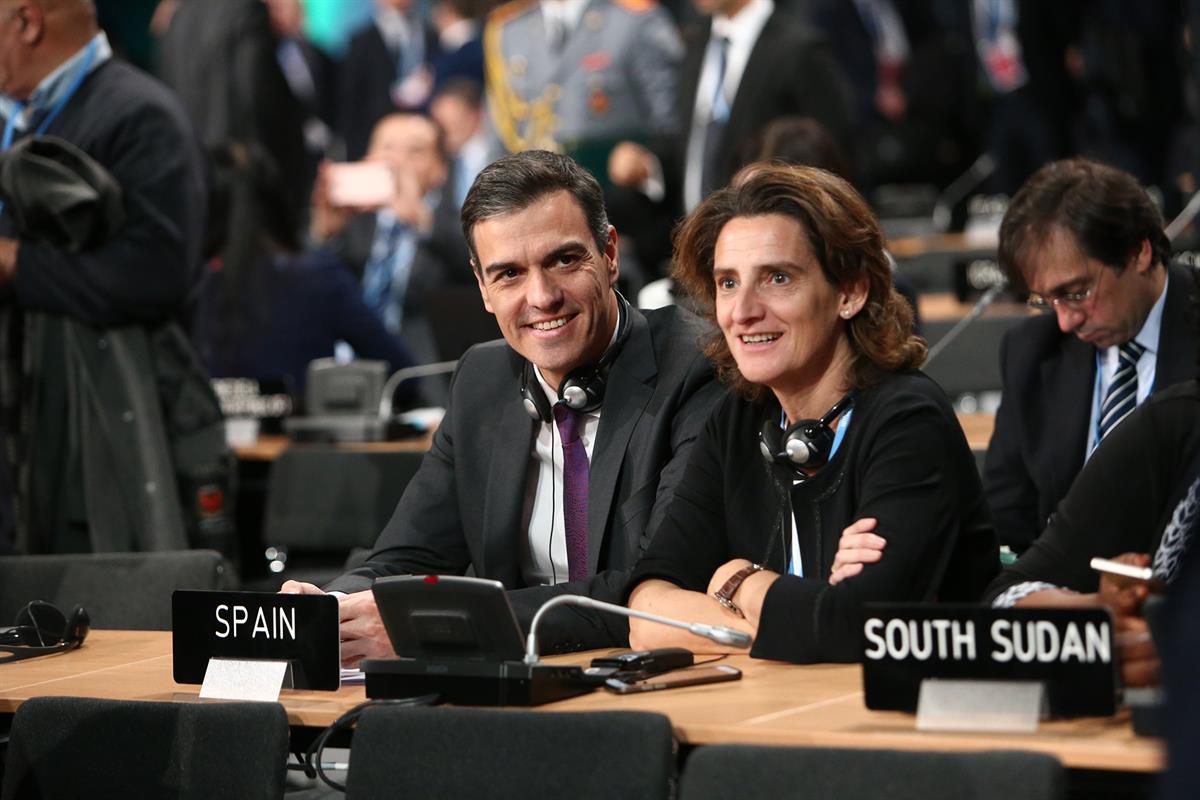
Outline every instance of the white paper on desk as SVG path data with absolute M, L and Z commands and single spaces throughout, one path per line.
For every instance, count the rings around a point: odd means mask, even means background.
M 365 676 L 361 669 L 357 668 L 342 668 L 340 672 L 340 680 L 343 685 L 350 684 L 361 684 L 365 683 Z

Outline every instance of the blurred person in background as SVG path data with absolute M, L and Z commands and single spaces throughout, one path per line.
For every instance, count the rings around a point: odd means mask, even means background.
M 383 118 L 375 127 L 365 162 L 385 165 L 395 187 L 390 196 L 372 207 L 336 205 L 338 165 L 323 165 L 313 194 L 312 239 L 326 244 L 348 264 L 361 281 L 363 299 L 393 335 L 398 336 L 419 364 L 440 360 L 426 314 L 425 299 L 431 291 L 448 284 L 474 285 L 474 277 L 467 261 L 453 262 L 454 252 L 461 247 L 461 230 L 437 225 L 439 192 L 446 178 L 445 140 L 438 125 L 426 117 L 410 113 L 395 113 Z
M 373 19 L 351 37 L 341 65 L 339 84 L 339 132 L 344 140 L 346 160 L 359 160 L 366 154 L 376 124 L 387 115 L 400 111 L 421 111 L 426 107 L 433 88 L 432 66 L 441 52 L 437 33 L 422 19 L 414 0 L 375 0 L 376 8 Z
M 243 148 L 257 163 L 255 168 L 273 173 L 286 189 L 279 197 L 293 230 L 301 231 L 311 179 L 307 168 L 309 156 L 304 142 L 304 112 L 288 84 L 277 57 L 277 41 L 266 6 L 261 0 L 180 0 L 161 44 L 159 76 L 177 95 L 207 151 L 214 154 L 232 146 Z
M 213 547 L 231 552 L 224 500 L 229 468 L 219 407 L 183 329 L 187 300 L 199 282 L 205 217 L 204 156 L 178 100 L 157 81 L 113 57 L 106 36 L 97 27 L 94 4 L 86 0 L 0 0 L 0 150 L 42 135 L 68 141 L 106 171 L 119 186 L 121 219 L 101 240 L 69 241 L 21 225 L 18 214 L 31 197 L 9 197 L 0 217 L 0 287 L 6 299 L 0 311 L 0 351 L 8 354 L 0 366 L 5 446 L 12 470 L 4 495 L 21 497 L 15 543 L 22 552 L 72 552 Z
M 816 118 L 839 138 L 848 135 L 851 112 L 849 87 L 824 35 L 778 9 L 772 0 L 693 0 L 704 20 L 684 32 L 684 54 L 677 87 L 671 101 L 682 135 L 664 136 L 651 141 L 626 140 L 613 149 L 606 171 L 613 184 L 640 197 L 640 204 L 629 198 L 625 204 L 636 211 L 637 226 L 622 225 L 622 230 L 634 237 L 650 267 L 669 259 L 669 233 L 678 216 L 694 208 L 710 192 L 725 185 L 739 167 L 744 144 L 774 118 L 797 114 Z
M 298 0 L 264 0 L 268 9 L 271 26 L 277 38 L 276 56 L 284 77 L 301 108 L 303 117 L 302 126 L 304 141 L 308 157 L 307 185 L 303 195 L 307 197 L 319 163 L 327 155 L 334 143 L 334 131 L 336 124 L 336 67 L 332 58 L 306 38 L 304 31 L 305 16 L 303 3 Z
M 310 360 L 334 356 L 337 342 L 347 342 L 359 358 L 385 360 L 393 370 L 412 365 L 414 360 L 395 335 L 387 331 L 377 313 L 364 302 L 360 283 L 342 260 L 323 248 L 305 254 L 281 209 L 279 181 L 260 170 L 246 152 L 234 147 L 214 159 L 211 209 L 219 229 L 209 233 L 220 254 L 210 262 L 208 278 L 201 298 L 196 331 L 203 355 L 213 377 L 243 377 L 263 381 L 281 381 L 301 400 Z M 241 211 L 235 219 L 228 211 L 235 207 Z

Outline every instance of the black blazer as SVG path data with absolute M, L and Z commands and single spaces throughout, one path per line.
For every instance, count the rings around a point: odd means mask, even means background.
M 1007 332 L 1001 344 L 1002 398 L 985 463 L 985 487 L 998 541 L 1020 552 L 1026 549 L 1046 526 L 1050 514 L 1066 494 L 1083 464 L 1093 397 L 1096 361 L 1094 347 L 1060 331 L 1053 314 L 1031 318 Z M 1193 279 L 1189 268 L 1171 264 L 1160 335 L 1154 393 L 1195 376 L 1197 336 L 1190 314 Z
M 824 124 L 836 141 L 846 141 L 851 129 L 852 91 L 825 35 L 777 10 L 767 21 L 755 43 L 739 84 L 717 151 L 719 164 L 718 186 L 726 185 L 738 168 L 745 145 L 775 118 L 797 115 L 812 117 Z M 685 53 L 680 75 L 677 112 L 683 131 L 690 130 L 698 86 L 711 30 L 711 19 L 685 33 Z M 678 184 L 682 186 L 687 146 L 685 134 L 675 157 Z
M 1183 381 L 1148 398 L 1108 436 L 1087 463 L 1056 510 L 1054 520 L 1014 565 L 1006 567 L 984 594 L 988 604 L 1014 585 L 1029 582 L 1043 582 L 1075 592 L 1097 592 L 1100 574 L 1088 566 L 1091 556 L 1111 558 L 1129 551 L 1156 555 L 1168 525 L 1200 472 L 1200 392 L 1195 381 Z M 1161 577 L 1169 581 L 1178 577 L 1168 569 Z
M 461 359 L 451 387 L 450 403 L 432 445 L 365 565 L 331 583 L 326 589 L 351 592 L 368 588 L 375 577 L 399 574 L 461 574 L 472 564 L 476 575 L 504 583 L 522 626 L 527 628 L 539 605 L 557 594 L 576 593 L 619 603 L 625 582 L 680 479 L 687 455 L 720 391 L 698 344 L 707 332 L 700 319 L 674 306 L 647 312 L 631 311 L 631 333 L 611 368 L 590 468 L 588 581 L 526 588 L 520 567 L 523 512 L 536 425 L 521 406 L 520 387 L 523 359 L 502 340 L 473 347 Z M 627 645 L 628 628 L 624 618 L 567 608 L 538 628 L 544 651 Z

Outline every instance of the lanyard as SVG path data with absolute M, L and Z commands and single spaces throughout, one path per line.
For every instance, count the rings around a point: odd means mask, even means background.
M 71 83 L 36 129 L 34 135 L 43 135 L 78 89 L 84 78 L 90 71 L 97 49 L 97 42 L 94 38 L 88 45 L 83 62 L 72 78 Z M 25 108 L 25 104 L 18 104 L 6 123 L 0 147 L 0 152 L 6 151 L 11 147 L 15 134 L 15 126 L 17 118 L 22 114 Z
M 33 135 L 43 135 L 77 90 L 85 77 L 89 74 L 97 49 L 97 40 L 93 39 L 89 44 L 86 50 L 84 60 L 72 78 L 71 83 L 36 129 Z M 16 119 L 24 112 L 26 105 L 19 102 L 6 122 L 2 138 L 0 142 L 0 153 L 7 151 L 12 145 L 15 134 Z M 4 203 L 0 200 L 0 216 L 4 211 Z

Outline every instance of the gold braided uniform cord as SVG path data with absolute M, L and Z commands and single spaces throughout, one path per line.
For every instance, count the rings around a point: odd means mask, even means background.
M 487 82 L 491 90 L 489 107 L 497 134 L 509 152 L 518 152 L 534 148 L 559 151 L 554 136 L 558 121 L 553 109 L 562 90 L 556 85 L 550 83 L 533 102 L 524 101 L 511 86 L 501 44 L 501 29 L 508 16 L 496 14 L 486 24 L 484 34 L 485 68 Z M 524 136 L 520 130 L 522 126 L 526 132 Z

